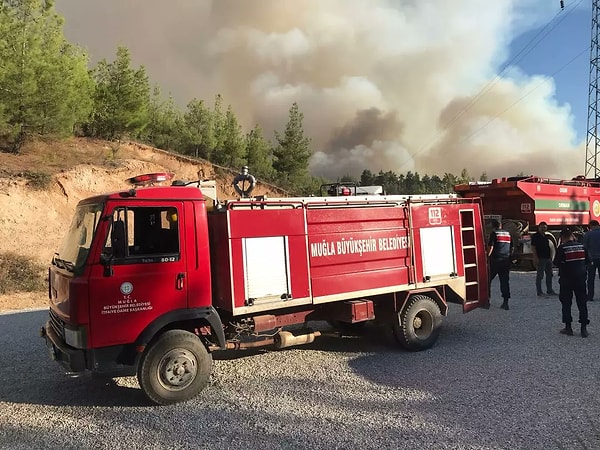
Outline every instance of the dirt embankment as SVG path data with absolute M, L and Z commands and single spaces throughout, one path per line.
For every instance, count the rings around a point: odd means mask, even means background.
M 205 161 L 183 157 L 132 142 L 122 143 L 118 148 L 108 142 L 78 138 L 73 138 L 65 141 L 35 142 L 26 146 L 20 155 L 0 153 L 0 253 L 14 253 L 28 257 L 44 265 L 48 264 L 69 225 L 76 206 L 81 199 L 97 194 L 127 189 L 131 187 L 125 180 L 133 176 L 145 173 L 170 172 L 174 174 L 174 178 L 184 180 L 213 179 L 217 181 L 219 199 L 229 199 L 237 197 L 231 183 L 237 171 L 216 167 Z M 31 308 L 45 306 L 47 294 L 42 292 L 0 295 L 0 310 Z M 284 196 L 285 192 L 275 187 L 258 182 L 254 191 L 255 195 Z M 50 175 L 45 189 L 33 188 L 30 181 L 32 174 Z

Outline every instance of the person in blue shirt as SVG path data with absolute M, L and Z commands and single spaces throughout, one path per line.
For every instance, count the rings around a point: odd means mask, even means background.
M 591 220 L 589 223 L 590 230 L 584 234 L 583 240 L 583 244 L 592 262 L 587 267 L 587 291 L 588 301 L 594 301 L 594 288 L 596 271 L 600 275 L 600 223 L 596 220 Z
M 572 337 L 573 331 L 571 326 L 572 318 L 571 312 L 573 293 L 575 296 L 577 305 L 579 312 L 579 321 L 581 325 L 581 337 L 588 337 L 587 326 L 589 323 L 587 306 L 586 283 L 586 266 L 590 261 L 587 251 L 581 243 L 577 242 L 573 233 L 570 229 L 567 228 L 561 231 L 561 243 L 558 248 L 555 256 L 554 263 L 559 269 L 559 298 L 562 305 L 562 320 L 566 327 L 559 332 Z
M 509 310 L 508 302 L 510 295 L 509 277 L 511 265 L 511 256 L 513 252 L 513 245 L 510 233 L 502 228 L 500 221 L 494 219 L 491 223 L 493 229 L 488 240 L 488 252 L 490 273 L 489 282 L 489 290 L 491 293 L 491 283 L 497 274 L 500 282 L 500 288 L 503 301 L 501 308 L 505 310 Z

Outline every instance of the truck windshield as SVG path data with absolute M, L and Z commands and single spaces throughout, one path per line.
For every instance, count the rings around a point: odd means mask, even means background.
M 57 266 L 75 273 L 76 274 L 80 273 L 84 266 L 88 255 L 94 233 L 97 225 L 100 219 L 104 204 L 85 204 L 77 207 L 75 214 L 68 231 L 58 251 L 53 258 L 52 263 Z

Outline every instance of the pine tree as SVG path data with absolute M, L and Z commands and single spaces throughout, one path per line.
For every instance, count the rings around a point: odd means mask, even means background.
M 185 153 L 211 160 L 216 143 L 213 116 L 210 110 L 206 108 L 202 100 L 194 99 L 188 103 L 186 112 L 184 114 L 184 144 L 183 149 Z
M 216 163 L 224 165 L 231 168 L 241 167 L 245 150 L 245 143 L 241 128 L 231 107 L 229 106 L 225 115 L 225 118 L 223 126 L 223 144 L 222 151 L 214 155 L 214 159 Z
M 223 106 L 223 102 L 222 95 L 216 95 L 212 113 L 212 124 L 214 139 L 214 145 L 210 160 L 217 163 L 224 161 L 227 159 L 222 155 L 225 151 L 224 147 L 225 139 L 225 115 L 222 110 Z
M 431 178 L 431 183 L 430 188 L 428 193 L 432 194 L 445 193 L 449 193 L 453 191 L 451 190 L 447 190 L 447 189 L 442 180 L 439 176 L 435 175 L 434 174 Z
M 310 138 L 305 137 L 303 127 L 303 115 L 299 110 L 298 104 L 294 102 L 289 111 L 289 118 L 282 136 L 276 130 L 275 135 L 277 143 L 273 153 L 275 158 L 273 165 L 278 174 L 279 178 L 285 182 L 292 183 L 301 183 L 301 180 L 308 176 L 308 165 L 311 154 L 310 147 Z
M 141 136 L 142 140 L 151 144 L 155 144 L 158 137 L 160 125 L 162 102 L 162 94 L 159 86 L 155 85 L 149 100 L 148 107 L 148 123 L 144 131 Z
M 470 181 L 474 181 L 474 180 L 469 174 L 466 168 L 463 168 L 459 177 L 458 176 L 458 181 L 460 184 L 465 183 L 469 183 Z
M 360 179 L 360 185 L 365 186 L 375 185 L 374 184 L 374 176 L 370 170 L 366 169 L 362 172 Z
M 338 182 L 343 183 L 349 183 L 358 184 L 358 183 L 355 177 L 347 173 L 338 178 Z
M 152 133 L 154 136 L 152 143 L 159 148 L 169 150 L 176 150 L 181 147 L 182 139 L 182 135 L 181 131 L 183 124 L 183 116 L 175 104 L 173 97 L 169 96 L 167 100 L 161 100 L 156 104 L 154 99 L 150 102 L 148 127 L 153 127 Z M 147 128 L 143 133 L 148 133 Z
M 0 1 L 0 86 L 0 109 L 3 113 L 0 124 L 0 128 L 4 135 L 22 136 L 36 133 L 45 134 L 49 133 L 66 134 L 72 133 L 75 125 L 86 120 L 90 110 L 92 82 L 87 71 L 87 57 L 82 50 L 66 41 L 62 31 L 63 19 L 55 12 L 52 1 L 32 0 Z M 14 149 L 19 150 L 17 144 Z
M 245 157 L 250 173 L 261 179 L 268 180 L 272 180 L 274 176 L 274 172 L 272 164 L 272 153 L 271 144 L 264 138 L 262 130 L 257 124 L 245 137 L 246 152 Z
M 394 193 L 407 193 L 404 185 L 401 185 L 400 181 L 397 175 L 392 171 L 388 171 L 386 172 L 380 171 L 378 175 L 374 179 L 373 185 L 378 185 L 383 186 L 384 191 L 391 194 Z
M 92 117 L 88 128 L 90 135 L 103 138 L 119 140 L 126 135 L 135 136 L 141 133 L 148 123 L 148 112 L 150 100 L 150 91 L 148 78 L 144 67 L 140 66 L 137 70 L 132 69 L 129 51 L 126 47 L 118 47 L 115 61 L 109 63 L 105 60 L 100 61 L 93 71 L 96 84 Z
M 459 178 L 456 176 L 450 173 L 445 173 L 442 179 L 443 185 L 444 183 L 445 192 L 453 192 L 455 184 L 460 184 Z

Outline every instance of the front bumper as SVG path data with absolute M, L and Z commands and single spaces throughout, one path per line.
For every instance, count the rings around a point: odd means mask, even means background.
M 67 345 L 64 341 L 56 332 L 48 321 L 40 330 L 40 334 L 44 339 L 50 353 L 50 357 L 61 364 L 68 372 L 82 372 L 86 370 L 86 352 L 80 349 L 76 349 Z

